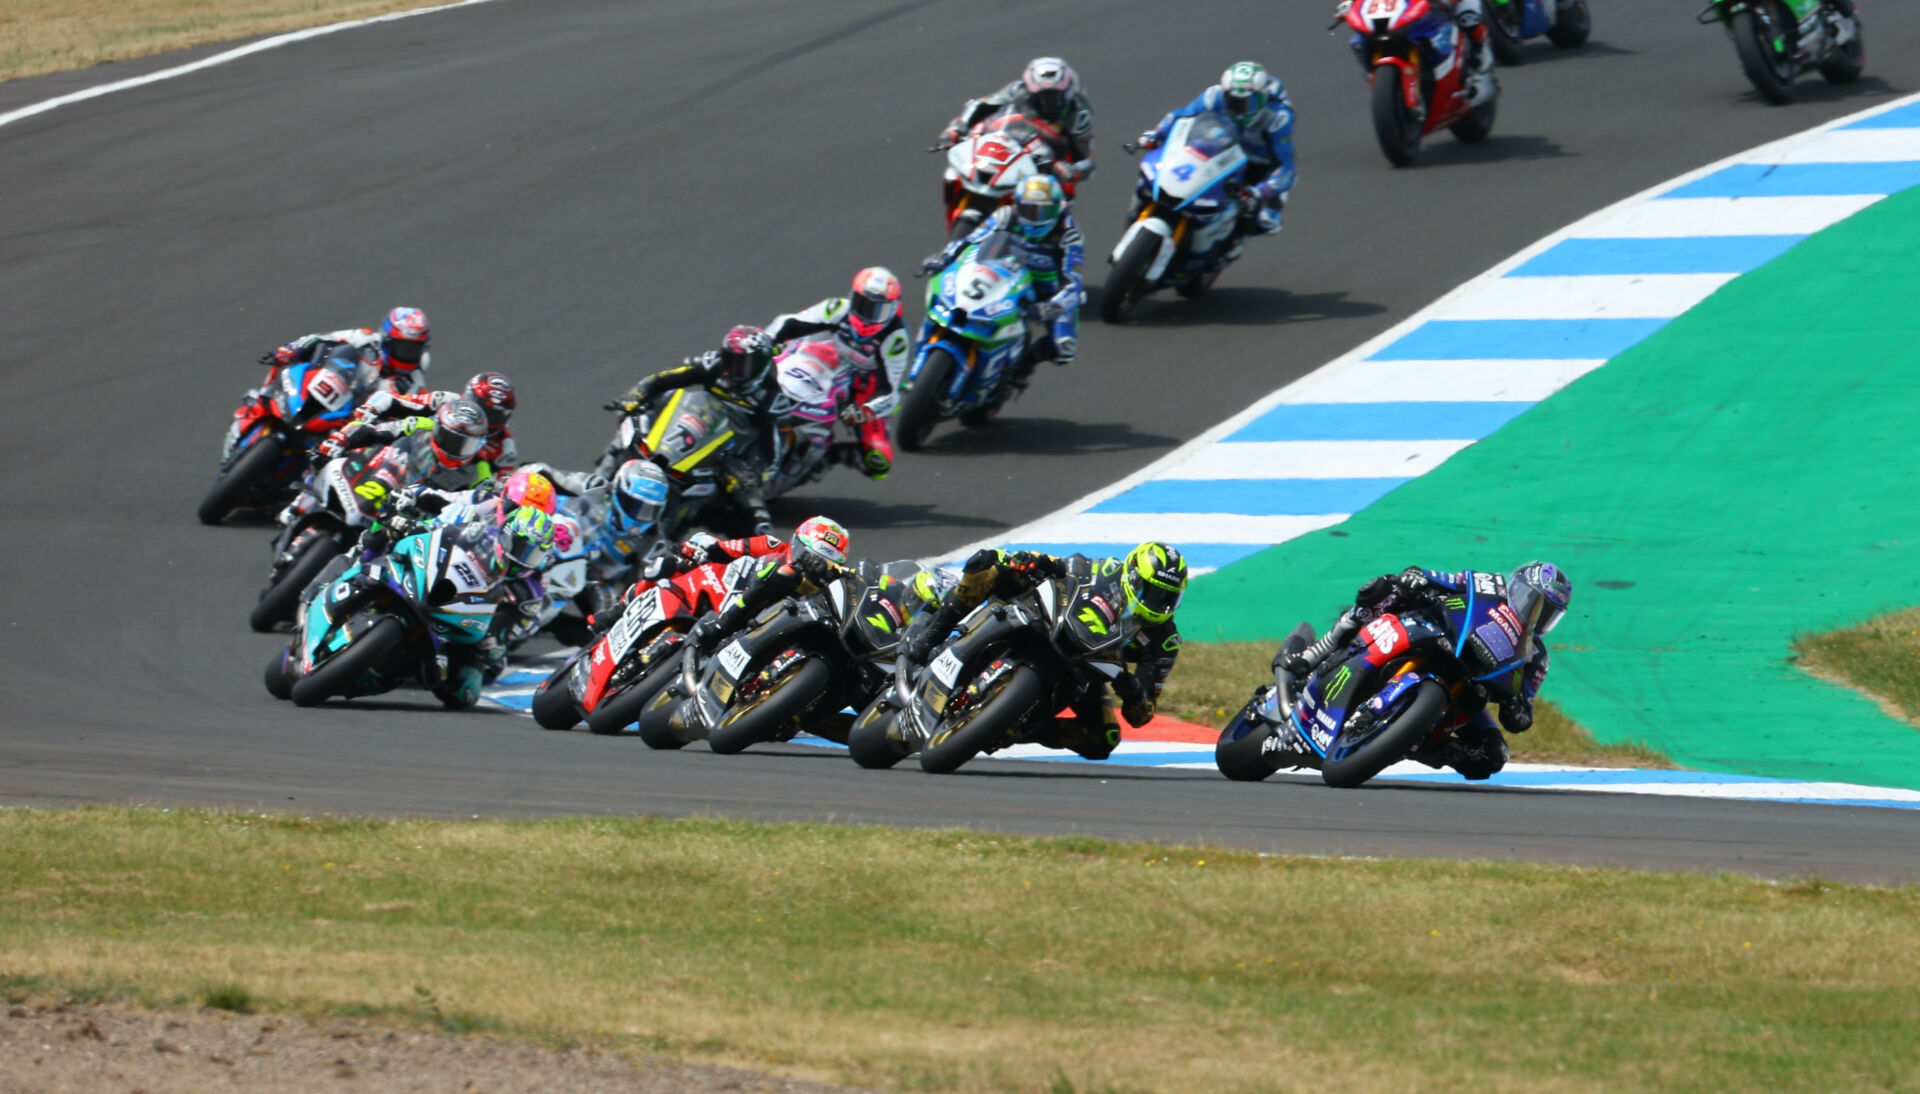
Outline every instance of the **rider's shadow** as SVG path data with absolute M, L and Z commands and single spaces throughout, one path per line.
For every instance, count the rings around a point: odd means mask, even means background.
M 926 452 L 946 457 L 996 457 L 1008 455 L 1057 455 L 1117 453 L 1148 448 L 1170 449 L 1182 442 L 1180 438 L 1139 430 L 1125 422 L 1089 422 L 1055 418 L 1022 416 L 1017 399 L 1004 408 L 999 417 L 983 429 L 943 429 L 926 442 Z
M 1817 103 L 1840 102 L 1861 98 L 1890 98 L 1905 94 L 1906 90 L 1894 86 L 1877 76 L 1869 74 L 1848 85 L 1834 85 L 1816 76 L 1804 76 L 1794 81 L 1795 100 L 1802 103 Z M 1735 97 L 1741 102 L 1765 106 L 1771 105 L 1756 91 L 1748 87 Z
M 1386 312 L 1386 306 L 1369 301 L 1352 299 L 1344 290 L 1296 294 L 1280 287 L 1246 285 L 1218 287 L 1193 300 L 1151 297 L 1138 304 L 1130 324 L 1145 327 L 1176 327 L 1218 325 L 1273 325 L 1367 317 Z
M 1416 170 L 1520 161 L 1575 157 L 1579 153 L 1567 152 L 1559 142 L 1542 135 L 1496 133 L 1482 142 L 1471 144 L 1450 140 L 1433 142 L 1423 147 Z
M 1591 39 L 1577 48 L 1563 49 L 1554 46 L 1544 38 L 1528 40 L 1521 46 L 1523 61 L 1518 65 L 1499 64 L 1497 71 L 1502 77 L 1517 68 L 1524 68 L 1539 64 L 1547 64 L 1622 56 L 1638 56 L 1640 51 L 1617 46 L 1595 39 Z

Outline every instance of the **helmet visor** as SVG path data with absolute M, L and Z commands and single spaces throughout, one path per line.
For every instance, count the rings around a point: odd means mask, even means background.
M 876 299 L 860 292 L 853 297 L 851 305 L 851 315 L 857 330 L 863 324 L 868 327 L 879 327 L 889 322 L 899 314 L 899 304 L 897 300 Z
M 507 534 L 504 552 L 509 563 L 524 570 L 537 570 L 546 563 L 549 553 L 548 547 L 538 540 L 515 529 Z
M 1564 605 L 1556 604 L 1553 599 L 1530 581 L 1517 575 L 1509 580 L 1507 595 L 1509 605 L 1519 617 L 1525 630 L 1538 635 L 1549 634 L 1565 615 Z
M 639 528 L 650 527 L 658 518 L 663 506 L 662 501 L 638 496 L 625 491 L 616 491 L 615 496 L 615 503 L 623 520 L 628 527 Z
M 1060 121 L 1065 103 L 1065 91 L 1057 88 L 1048 88 L 1032 93 L 1031 97 L 1036 112 L 1043 118 L 1050 121 Z
M 486 441 L 484 437 L 476 436 L 453 429 L 444 424 L 436 424 L 432 435 L 434 444 L 444 456 L 457 462 L 467 462 L 477 456 Z
M 1265 95 L 1258 92 L 1236 92 L 1231 91 L 1223 93 L 1224 102 L 1230 114 L 1238 121 L 1243 122 L 1259 112 L 1265 106 Z
M 1148 579 L 1136 575 L 1128 583 L 1135 615 L 1154 623 L 1164 622 L 1170 618 L 1183 596 L 1183 590 L 1176 590 L 1163 587 Z
M 396 364 L 413 367 L 417 367 L 423 359 L 426 349 L 424 342 L 388 337 L 383 340 L 383 352 L 390 361 Z

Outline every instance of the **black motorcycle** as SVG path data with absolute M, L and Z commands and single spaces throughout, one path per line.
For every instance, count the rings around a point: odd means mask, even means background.
M 1720 23 L 1726 28 L 1735 45 L 1742 67 L 1755 89 L 1769 102 L 1786 105 L 1795 99 L 1794 79 L 1807 71 L 1816 70 L 1830 83 L 1843 86 L 1857 81 L 1863 70 L 1865 57 L 1861 26 L 1853 0 L 1712 0 L 1698 18 L 1702 24 Z

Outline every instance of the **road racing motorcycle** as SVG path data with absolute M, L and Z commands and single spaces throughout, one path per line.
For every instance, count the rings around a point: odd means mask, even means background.
M 1489 31 L 1489 41 L 1498 64 L 1505 66 L 1519 65 L 1526 59 L 1520 45 L 1526 40 L 1544 35 L 1556 46 L 1563 49 L 1575 48 L 1585 43 L 1590 36 L 1591 24 L 1587 0 L 1484 0 L 1485 22 Z
M 414 446 L 430 443 L 427 432 L 408 435 L 378 449 L 349 452 L 315 467 L 297 500 L 299 512 L 277 535 L 267 583 L 248 619 L 253 631 L 267 632 L 292 618 L 303 590 L 338 556 L 346 552 L 363 530 L 380 520 L 391 498 L 416 480 Z
M 882 564 L 863 559 L 852 576 L 834 580 L 818 592 L 772 605 L 709 656 L 684 653 L 678 677 L 654 695 L 640 719 L 640 737 L 653 748 L 676 749 L 703 737 L 715 753 L 732 754 L 758 743 L 789 740 L 803 730 L 846 744 L 848 721 L 841 712 L 862 707 L 893 682 L 895 656 L 903 633 L 921 599 L 911 588 L 922 569 L 911 561 Z
M 1467 40 L 1446 11 L 1435 7 L 1429 0 L 1342 0 L 1336 14 L 1351 29 L 1350 45 L 1368 72 L 1374 128 L 1382 151 L 1394 166 L 1410 166 L 1416 160 L 1424 137 L 1446 127 L 1463 143 L 1477 143 L 1489 137 L 1495 121 L 1497 95 L 1472 108 L 1466 84 Z
M 1785 104 L 1795 100 L 1795 78 L 1815 69 L 1831 84 L 1844 85 L 1856 82 L 1863 71 L 1865 56 L 1861 25 L 1853 0 L 1713 0 L 1698 18 L 1701 23 L 1722 23 L 1733 41 L 1743 69 L 1756 90 L 1770 103 Z
M 773 364 L 779 393 L 770 409 L 776 422 L 777 449 L 764 490 L 767 499 L 777 498 L 800 486 L 821 478 L 829 468 L 829 455 L 840 408 L 851 402 L 851 372 L 833 361 L 832 344 L 824 341 L 795 341 Z
M 1144 154 L 1137 191 L 1139 212 L 1109 256 L 1113 265 L 1100 305 L 1101 318 L 1108 323 L 1125 323 L 1144 294 L 1169 285 L 1186 298 L 1197 296 L 1208 290 L 1228 263 L 1223 255 L 1241 210 L 1238 184 L 1249 164 L 1236 127 L 1217 113 L 1205 112 L 1176 121 L 1163 145 Z
M 1007 396 L 1009 383 L 1022 384 L 1034 361 L 1025 319 L 1037 301 L 1032 276 L 1013 249 L 1011 233 L 995 232 L 963 249 L 929 284 L 926 313 L 914 359 L 905 376 L 893 426 L 895 443 L 907 451 L 919 451 L 938 422 L 958 417 L 967 427 L 985 426 Z
M 653 460 L 667 473 L 670 495 L 653 530 L 653 544 L 635 545 L 634 556 L 646 558 L 654 545 L 678 543 L 686 531 L 705 518 L 729 526 L 738 522 L 727 501 L 723 461 L 738 437 L 728 405 L 712 392 L 692 386 L 667 392 L 632 414 L 623 416 L 615 434 L 614 450 L 599 468 L 609 478 L 630 458 Z
M 1318 768 L 1327 786 L 1357 788 L 1396 761 L 1442 745 L 1450 735 L 1486 707 L 1488 695 L 1518 694 L 1534 647 L 1522 621 L 1504 599 L 1499 581 L 1490 575 L 1476 575 L 1475 586 L 1464 596 L 1439 593 L 1419 599 L 1397 594 L 1371 611 L 1358 608 L 1366 622 L 1346 649 L 1334 652 L 1304 678 L 1276 666 L 1274 684 L 1262 686 L 1223 729 L 1216 744 L 1216 765 L 1231 780 L 1258 781 L 1285 767 Z M 1275 666 L 1314 641 L 1313 625 L 1304 622 L 1285 640 Z
M 235 412 L 228 431 L 214 484 L 200 504 L 196 514 L 203 524 L 219 524 L 238 507 L 284 506 L 309 468 L 312 449 L 330 433 L 346 423 L 354 408 L 353 389 L 355 362 L 326 357 L 318 360 L 271 366 L 259 394 L 250 396 Z
M 301 706 L 314 706 L 336 696 L 350 698 L 381 693 L 414 681 L 431 690 L 447 678 L 449 647 L 476 644 L 486 638 L 496 610 L 492 592 L 506 568 L 491 528 L 483 524 L 460 524 L 401 539 L 386 555 L 353 565 L 302 604 L 296 618 L 293 641 L 268 664 L 264 678 L 268 692 Z
M 943 188 L 949 242 L 966 237 L 1012 197 L 1021 182 L 1030 175 L 1052 172 L 1054 157 L 1043 128 L 1057 137 L 1057 129 L 1015 113 L 982 120 L 967 136 L 951 146 L 936 145 L 930 151 L 946 151 L 947 159 Z

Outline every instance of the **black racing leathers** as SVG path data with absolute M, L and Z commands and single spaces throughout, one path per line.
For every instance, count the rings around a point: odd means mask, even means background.
M 753 534 L 766 534 L 773 526 L 763 490 L 768 467 L 778 447 L 777 423 L 771 409 L 779 390 L 768 380 L 756 392 L 735 392 L 718 375 L 719 352 L 710 351 L 687 359 L 681 365 L 649 375 L 633 387 L 621 400 L 630 411 L 646 404 L 663 392 L 694 386 L 704 387 L 727 406 L 740 442 L 720 458 L 727 475 L 726 491 L 732 500 L 750 515 Z

